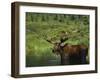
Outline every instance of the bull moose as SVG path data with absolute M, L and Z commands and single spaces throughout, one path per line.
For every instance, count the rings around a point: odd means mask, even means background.
M 67 44 L 62 47 L 61 48 L 60 44 L 56 43 L 56 45 L 54 47 L 53 52 L 56 53 L 60 54 L 61 58 L 61 64 L 79 64 L 86 63 L 86 56 L 88 52 L 88 50 L 85 46 L 79 45 L 71 45 Z
M 67 65 L 80 64 L 86 64 L 86 57 L 88 53 L 88 47 L 84 45 L 76 45 L 66 44 L 63 46 L 60 45 L 63 43 L 59 42 L 55 42 L 55 43 L 50 40 L 46 40 L 49 42 L 53 44 L 54 46 L 52 50 L 53 52 L 54 53 L 58 55 L 60 55 L 61 59 L 61 65 Z

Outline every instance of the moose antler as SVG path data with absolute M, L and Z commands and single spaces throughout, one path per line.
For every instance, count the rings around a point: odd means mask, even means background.
M 62 43 L 67 40 L 68 40 L 68 33 L 64 31 L 61 31 L 58 36 L 52 38 L 48 37 L 47 40 L 48 42 L 53 44 L 58 43 Z
M 54 38 L 48 38 L 46 41 L 53 44 L 55 43 L 54 40 Z

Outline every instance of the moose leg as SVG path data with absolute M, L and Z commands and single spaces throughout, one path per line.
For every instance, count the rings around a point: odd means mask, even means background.
M 69 63 L 69 55 L 67 54 L 61 54 L 61 65 L 68 65 Z
M 81 62 L 82 64 L 86 64 L 86 50 L 84 49 L 82 49 L 81 54 Z
M 81 63 L 81 59 L 80 55 L 72 54 L 74 55 L 70 55 L 70 65 L 82 64 Z

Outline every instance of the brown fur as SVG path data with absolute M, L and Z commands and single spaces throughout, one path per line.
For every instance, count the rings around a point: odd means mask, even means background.
M 81 50 L 83 49 L 87 49 L 87 47 L 82 45 L 65 45 L 63 48 L 63 52 L 70 55 L 77 54 L 81 54 Z

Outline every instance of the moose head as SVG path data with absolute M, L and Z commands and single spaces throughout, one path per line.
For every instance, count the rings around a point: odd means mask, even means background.
M 59 40 L 54 40 L 54 38 L 51 38 L 46 40 L 50 43 L 53 44 L 52 52 L 58 55 L 61 53 L 61 45 L 60 47 L 61 41 Z

